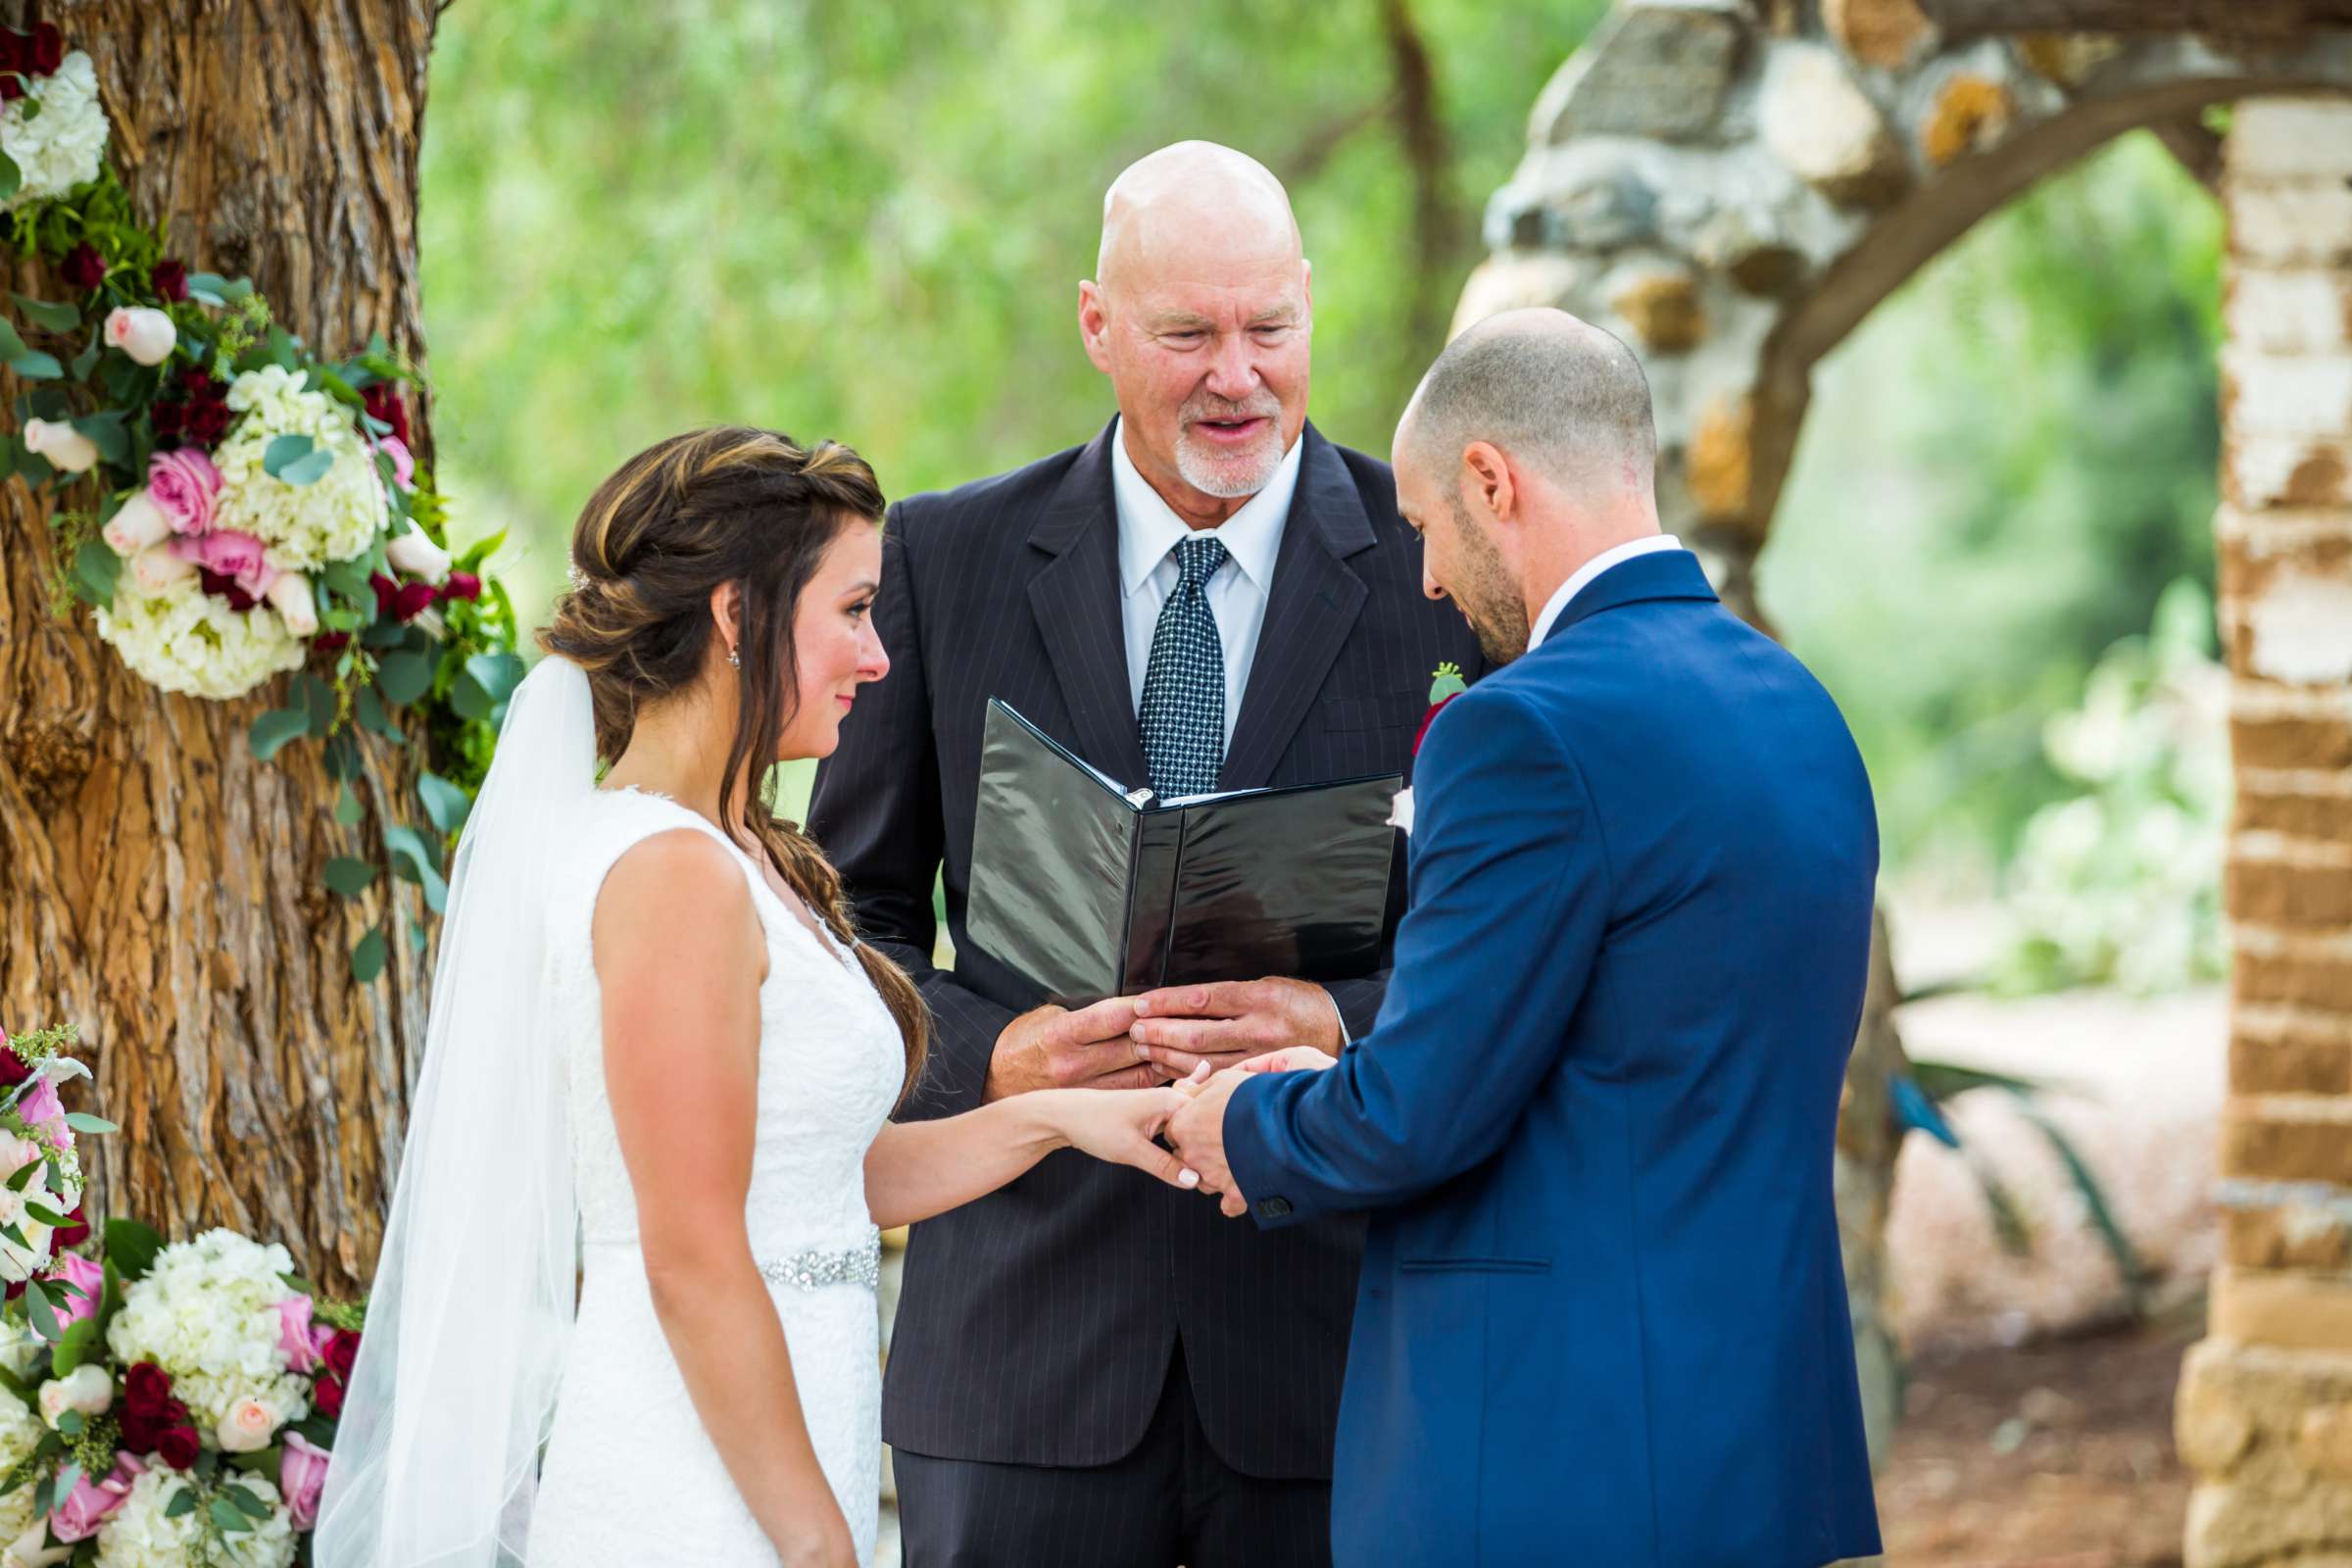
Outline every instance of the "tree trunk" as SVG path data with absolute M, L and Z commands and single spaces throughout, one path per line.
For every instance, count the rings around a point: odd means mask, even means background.
M 415 894 L 388 879 L 358 906 L 330 896 L 321 880 L 325 863 L 413 813 L 416 751 L 368 738 L 357 790 L 370 816 L 360 828 L 337 826 L 319 746 L 299 741 L 263 765 L 245 740 L 256 715 L 284 702 L 284 678 L 227 705 L 161 694 L 130 674 L 97 638 L 87 612 L 50 612 L 47 511 L 18 480 L 0 486 L 0 1018 L 14 1026 L 73 1021 L 97 1075 L 97 1107 L 123 1130 L 89 1142 L 92 1214 L 135 1215 L 175 1236 L 220 1223 L 286 1244 L 323 1289 L 348 1293 L 372 1269 L 422 1033 L 429 969 Z M 381 330 L 397 349 L 420 352 L 415 220 L 420 127 L 435 9 L 429 0 L 98 0 L 44 6 L 0 0 L 0 16 L 21 26 L 51 20 L 95 62 L 113 130 L 108 153 L 145 220 L 168 218 L 169 250 L 195 270 L 252 276 L 281 323 L 324 353 L 342 353 Z M 351 979 L 346 953 L 372 922 L 394 937 L 384 976 L 365 987 Z M 65 288 L 27 264 L 8 283 L 32 297 L 64 298 Z

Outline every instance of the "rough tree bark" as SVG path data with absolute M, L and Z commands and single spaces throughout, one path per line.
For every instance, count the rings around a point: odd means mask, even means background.
M 0 486 L 0 1020 L 77 1023 L 98 1075 L 99 1104 L 123 1130 L 94 1142 L 92 1214 L 137 1214 L 177 1236 L 216 1223 L 285 1241 L 323 1287 L 349 1291 L 371 1269 L 401 1133 L 412 1060 L 421 1048 L 428 957 L 408 935 L 422 914 L 406 884 L 355 907 L 325 892 L 322 867 L 387 820 L 413 817 L 414 754 L 370 739 L 358 790 L 370 817 L 357 830 L 336 826 L 318 746 L 299 742 L 263 766 L 245 741 L 255 715 L 283 702 L 282 680 L 230 705 L 161 695 L 126 672 L 78 608 L 62 620 L 49 612 L 47 511 L 12 480 Z M 428 0 L 99 0 L 45 5 L 0 0 L 0 19 L 22 27 L 49 20 L 93 57 L 114 129 L 109 153 L 145 217 L 169 219 L 170 248 L 193 269 L 252 276 L 283 324 L 324 352 L 340 353 L 381 330 L 398 348 L 420 349 L 415 213 L 426 63 L 438 9 Z M 385 976 L 368 987 L 352 981 L 345 954 L 370 922 L 395 926 Z M 35 297 L 63 297 L 60 284 L 24 266 L 8 284 Z

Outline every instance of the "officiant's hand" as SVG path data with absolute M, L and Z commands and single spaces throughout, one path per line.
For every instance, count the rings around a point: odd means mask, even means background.
M 1136 1018 L 1130 1034 L 1152 1062 L 1177 1078 L 1187 1076 L 1204 1060 L 1214 1072 L 1289 1048 L 1310 1048 L 1330 1056 L 1342 1047 L 1340 1019 L 1330 994 L 1321 987 L 1292 978 L 1269 979 L 1169 988 L 1147 993 L 1132 1000 Z
M 1124 1089 L 1164 1085 L 1173 1074 L 1142 1056 L 1130 1034 L 1137 1013 L 1130 999 L 1111 999 L 1075 1011 L 1048 1004 L 1021 1015 L 1007 1023 L 995 1045 L 984 1093 L 987 1102 L 1049 1088 Z

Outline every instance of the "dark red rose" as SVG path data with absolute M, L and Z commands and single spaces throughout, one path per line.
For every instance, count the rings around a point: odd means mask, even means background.
M 1412 755 L 1416 756 L 1431 725 L 1438 713 L 1461 693 L 1457 692 L 1449 695 L 1431 706 L 1415 735 L 1412 745 Z
M 225 393 L 214 383 L 215 389 L 210 396 L 193 398 L 188 403 L 183 427 L 185 436 L 191 441 L 209 449 L 225 434 L 236 416 L 225 404 Z
M 170 1374 L 151 1361 L 139 1361 L 131 1365 L 122 1376 L 126 1411 L 146 1417 L 158 1417 L 170 1401 L 172 1380 Z
M 349 1331 L 333 1330 L 322 1349 L 322 1357 L 327 1368 L 339 1379 L 348 1380 L 355 1365 L 361 1343 L 361 1335 Z
M 226 599 L 233 612 L 245 612 L 254 609 L 260 601 L 239 586 L 234 577 L 222 574 L 201 566 L 199 572 L 202 585 L 206 593 Z
M 155 1450 L 165 1462 L 175 1469 L 186 1471 L 194 1465 L 200 1452 L 200 1441 L 194 1427 L 187 1425 L 170 1427 L 159 1435 Z
M 25 87 L 21 74 L 29 71 L 32 42 L 30 38 L 12 29 L 0 28 L 0 73 L 7 74 L 0 76 L 0 101 L 8 101 L 24 95 Z
M 315 1410 L 332 1420 L 340 1419 L 345 1399 L 345 1389 L 341 1380 L 321 1374 L 315 1382 L 311 1392 L 311 1402 Z
M 92 1230 L 85 1221 L 82 1204 L 78 1200 L 69 1212 L 68 1217 L 73 1223 L 67 1226 L 58 1228 L 53 1232 L 53 1244 L 60 1250 L 73 1248 L 87 1240 Z
M 26 57 L 30 74 L 46 76 L 55 73 L 61 67 L 65 52 L 61 29 L 53 24 L 43 23 L 38 25 L 32 35 Z
M 394 386 L 386 382 L 376 382 L 362 392 L 367 415 L 391 426 L 390 434 L 407 446 L 410 440 L 410 428 L 408 415 L 404 404 Z
M 371 573 L 369 581 L 376 600 L 378 618 L 390 615 L 397 601 L 399 585 L 396 580 L 381 572 Z
M 121 1420 L 121 1446 L 123 1450 L 140 1455 L 153 1453 L 162 1429 L 153 1417 L 125 1411 Z
M 24 1294 L 24 1282 L 21 1281 L 15 1281 L 7 1283 L 4 1292 L 0 1292 L 0 1297 L 12 1301 L 17 1299 Z
M 186 300 L 188 296 L 186 270 L 184 264 L 175 259 L 167 258 L 158 262 L 151 270 L 150 283 L 157 295 L 166 301 L 178 302 Z
M 331 631 L 318 634 L 311 640 L 313 649 L 319 652 L 329 653 L 338 652 L 349 644 L 350 633 L 342 631 Z
M 235 417 L 225 404 L 225 388 L 201 368 L 183 371 L 178 378 L 180 396 L 157 401 L 150 410 L 159 447 L 166 450 L 187 445 L 209 448 L 220 440 Z
M 12 1049 L 0 1048 L 0 1087 L 13 1087 L 31 1076 L 31 1068 Z
M 482 583 L 480 577 L 472 573 L 453 571 L 447 579 L 441 591 L 441 598 L 467 601 L 478 600 L 482 592 Z
M 435 603 L 438 593 L 432 584 L 421 581 L 407 581 L 399 586 L 392 608 L 395 618 L 403 623 L 409 622 Z
M 76 245 L 66 257 L 61 266 L 62 274 L 68 282 L 84 291 L 96 289 L 104 280 L 107 270 L 106 260 L 93 245 L 85 241 Z

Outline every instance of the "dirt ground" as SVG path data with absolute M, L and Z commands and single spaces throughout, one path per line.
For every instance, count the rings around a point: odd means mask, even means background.
M 2203 1331 L 2191 1310 L 2140 1329 L 2110 1331 L 2015 1348 L 1984 1347 L 1923 1351 L 1914 1357 L 1905 1417 L 1878 1488 L 1887 1568 L 2179 1568 L 2187 1481 L 2173 1449 L 2172 1407 L 2181 1353 Z

